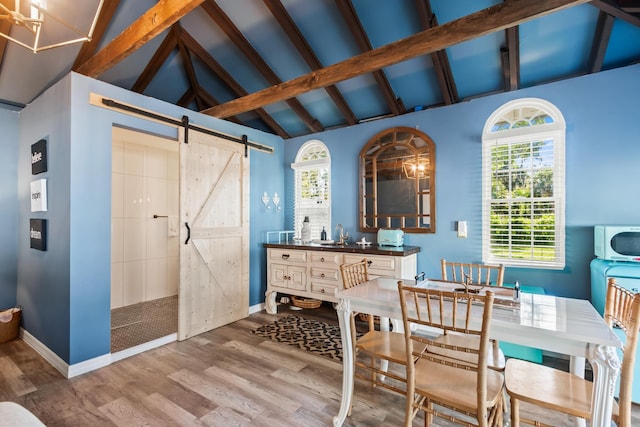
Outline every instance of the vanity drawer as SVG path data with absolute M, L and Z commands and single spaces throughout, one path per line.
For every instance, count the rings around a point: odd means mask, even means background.
M 359 262 L 364 258 L 365 258 L 369 261 L 368 270 L 370 274 L 391 275 L 391 277 L 396 270 L 396 257 L 392 256 L 363 255 L 359 254 L 350 254 L 344 256 L 344 261 L 349 264 Z
M 330 298 L 334 297 L 336 289 L 338 288 L 337 283 L 330 283 L 314 280 L 312 280 L 310 289 L 312 293 L 316 294 L 320 294 L 324 296 L 323 298 Z
M 299 263 L 306 263 L 307 257 L 307 252 L 300 250 L 274 249 L 269 249 L 269 259 L 272 261 L 288 262 Z
M 311 280 L 318 279 L 330 281 L 335 282 L 340 282 L 341 274 L 339 270 L 327 268 L 323 268 L 314 266 L 309 267 L 309 273 Z
M 311 265 L 324 266 L 327 268 L 335 268 L 339 269 L 340 266 L 343 262 L 343 255 L 340 253 L 317 251 L 311 251 L 307 254 Z

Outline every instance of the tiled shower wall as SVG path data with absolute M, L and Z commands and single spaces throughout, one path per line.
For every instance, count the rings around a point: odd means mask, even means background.
M 112 238 L 111 261 L 111 309 L 178 294 L 179 272 L 179 239 L 178 235 L 179 193 L 179 160 L 176 142 L 164 140 L 147 135 L 114 128 L 112 160 Z M 154 214 L 161 217 L 153 219 Z

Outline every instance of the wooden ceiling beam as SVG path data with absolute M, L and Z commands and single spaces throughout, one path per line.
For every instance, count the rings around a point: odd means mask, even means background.
M 193 87 L 189 87 L 177 102 L 177 105 L 182 107 L 184 108 L 188 108 L 188 105 L 192 103 L 195 99 L 196 97 L 196 93 L 194 88 Z
M 95 53 L 104 36 L 105 33 L 119 5 L 120 0 L 105 0 L 104 2 L 93 33 L 91 41 L 83 43 L 81 48 L 72 66 L 72 70 L 75 71 L 85 62 L 91 58 Z
M 212 0 L 207 0 L 201 5 L 208 14 L 227 35 L 236 46 L 249 60 L 270 84 L 275 86 L 282 83 L 282 81 L 264 60 L 219 6 Z M 319 132 L 324 130 L 324 126 L 308 112 L 300 102 L 294 96 L 279 100 L 286 102 L 312 132 Z M 253 108 L 244 111 L 255 110 Z
M 212 95 L 201 86 L 198 86 L 195 91 L 196 93 L 196 98 L 199 98 L 199 103 L 205 103 L 209 106 L 219 105 L 219 101 Z M 226 119 L 233 122 L 237 124 L 242 124 L 238 117 L 233 116 Z
M 587 2 L 587 0 L 506 0 L 506 1 L 464 17 L 424 31 L 392 43 L 283 83 L 202 111 L 207 114 L 223 118 L 270 104 L 342 81 L 422 55 L 429 54 L 453 45 L 505 29 L 556 11 Z
M 598 8 L 602 11 L 607 13 L 615 17 L 625 21 L 634 25 L 640 27 L 640 16 L 635 16 L 619 8 L 615 0 L 593 0 L 589 3 Z
M 445 104 L 450 105 L 457 102 L 458 98 L 457 87 L 452 72 L 446 50 L 443 49 L 436 52 L 431 53 L 431 58 L 443 98 Z M 421 25 L 423 31 L 439 25 L 436 17 L 431 8 L 430 0 L 415 0 L 416 7 Z
M 352 34 L 361 52 L 370 52 L 373 48 L 357 14 L 351 0 L 334 0 L 337 6 L 346 22 L 348 27 Z M 371 70 L 373 76 L 387 103 L 392 114 L 397 115 L 406 113 L 406 109 L 401 99 L 396 96 L 384 72 L 381 69 Z
M 266 5 L 285 32 L 292 43 L 296 48 L 311 70 L 317 70 L 324 67 L 309 44 L 300 30 L 282 4 L 280 0 L 263 0 Z M 357 124 L 358 120 L 345 99 L 339 90 L 335 85 L 331 85 L 324 88 L 345 119 L 348 125 L 352 125 Z
M 91 58 L 78 67 L 76 71 L 89 77 L 96 78 L 107 70 L 127 57 L 149 41 L 165 30 L 205 1 L 203 0 L 160 0 L 133 23 L 112 40 L 108 45 Z
M 615 18 L 611 15 L 601 10 L 599 14 L 588 62 L 588 66 L 587 73 L 595 73 L 601 71 L 606 51 L 614 24 Z
M 505 31 L 506 41 L 506 47 L 501 49 L 501 54 L 505 91 L 513 91 L 519 89 L 520 85 L 520 71 L 519 48 L 519 26 L 507 28 Z
M 138 93 L 142 93 L 150 83 L 167 59 L 173 50 L 178 47 L 178 37 L 179 27 L 175 26 L 179 24 L 174 24 L 156 51 L 151 59 L 147 64 L 145 68 L 131 88 L 131 90 Z
M 192 53 L 215 75 L 226 84 L 228 88 L 238 96 L 244 96 L 249 93 L 238 83 L 235 80 L 184 28 L 181 28 L 180 35 L 181 40 L 189 50 Z M 291 137 L 262 107 L 254 110 L 255 112 L 265 123 L 269 127 L 277 134 L 283 138 L 287 139 Z M 217 103 L 211 105 L 219 105 Z
M 621 9 L 626 12 L 631 13 L 640 13 L 640 0 L 617 0 L 617 3 L 620 8 Z
M 183 42 L 179 38 L 178 42 L 178 46 L 183 67 L 190 85 L 196 93 L 196 103 L 198 110 L 202 110 L 206 107 L 202 102 L 198 92 L 200 87 L 190 55 Z M 214 105 L 218 104 L 216 101 Z M 173 25 L 179 25 L 178 23 Z

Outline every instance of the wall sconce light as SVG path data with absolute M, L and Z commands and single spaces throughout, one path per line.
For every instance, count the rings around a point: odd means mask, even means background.
M 412 179 L 419 179 L 426 178 L 428 169 L 427 161 L 421 160 L 410 159 L 403 162 L 403 170 L 407 178 Z
M 267 193 L 268 192 L 264 192 L 261 198 L 262 201 L 264 205 L 265 211 L 267 211 L 271 209 L 271 207 L 269 203 L 270 202 L 270 198 Z
M 277 192 L 275 192 L 273 197 L 272 199 L 274 206 L 275 204 L 276 212 L 280 212 L 281 210 L 280 201 L 281 201 L 279 197 Z

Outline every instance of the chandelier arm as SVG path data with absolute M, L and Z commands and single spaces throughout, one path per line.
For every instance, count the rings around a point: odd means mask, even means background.
M 61 18 L 51 13 L 45 8 L 37 4 L 32 3 L 31 7 L 37 9 L 39 18 L 30 18 L 26 17 L 19 12 L 20 4 L 20 0 L 16 0 L 15 11 L 8 8 L 4 4 L 0 3 L 0 12 L 7 12 L 0 14 L 0 20 L 6 20 L 16 25 L 22 26 L 34 35 L 34 42 L 29 45 L 7 34 L 0 32 L 0 36 L 36 53 L 45 50 L 51 49 L 76 43 L 90 41 L 95 28 L 105 0 L 100 0 L 96 10 L 88 33 L 86 34 L 76 27 L 66 22 Z M 38 45 L 40 41 L 40 29 L 44 22 L 45 16 L 52 20 L 57 22 L 77 34 L 81 37 L 40 47 Z

